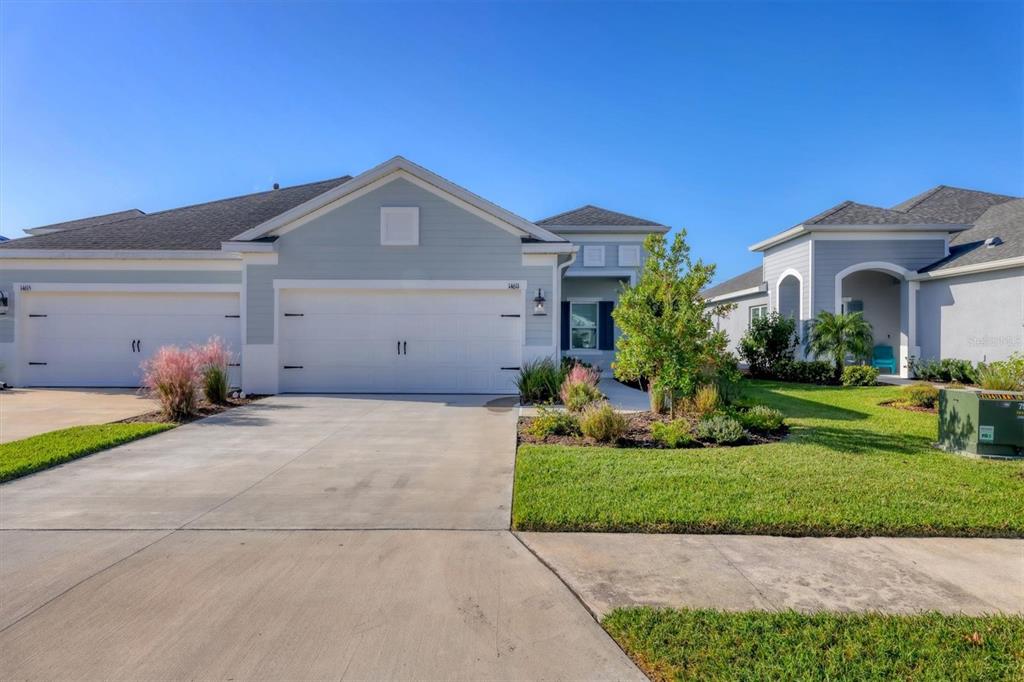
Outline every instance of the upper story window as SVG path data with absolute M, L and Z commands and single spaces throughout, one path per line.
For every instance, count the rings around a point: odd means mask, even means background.
M 583 245 L 583 267 L 601 267 L 605 266 L 605 246 L 601 245 Z
M 640 251 L 641 247 L 638 245 L 620 245 L 618 248 L 618 265 L 621 267 L 639 267 L 641 258 Z
M 753 323 L 754 321 L 765 317 L 768 312 L 768 305 L 758 305 L 749 307 L 749 323 Z
M 419 207 L 381 207 L 380 212 L 380 222 L 381 244 L 385 246 L 414 246 L 419 244 Z

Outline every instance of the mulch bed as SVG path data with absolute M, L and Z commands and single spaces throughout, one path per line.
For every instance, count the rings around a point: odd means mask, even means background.
M 266 396 L 258 395 L 247 395 L 246 399 L 229 397 L 226 404 L 221 405 L 210 403 L 204 400 L 200 401 L 196 413 L 188 418 L 174 421 L 167 419 L 163 412 L 157 410 L 121 420 L 117 423 L 171 423 L 184 424 L 218 414 L 234 408 L 247 405 Z
M 934 407 L 928 408 L 914 405 L 898 400 L 887 400 L 879 403 L 879 405 L 896 409 L 907 411 L 926 413 L 933 414 L 938 414 L 938 408 Z
M 629 427 L 624 437 L 612 447 L 655 449 L 666 449 L 663 445 L 655 441 L 651 433 L 651 427 L 654 422 L 669 422 L 673 420 L 667 415 L 661 415 L 650 412 L 628 413 Z M 599 443 L 582 436 L 549 436 L 539 439 L 528 432 L 529 424 L 533 421 L 534 417 L 520 417 L 518 424 L 518 444 L 543 444 L 573 446 L 609 447 L 609 444 Z M 696 440 L 684 446 L 684 448 L 719 447 L 730 447 L 756 445 L 777 442 L 784 438 L 787 430 L 785 426 L 780 431 L 772 434 L 748 432 L 748 437 L 742 441 L 730 444 L 706 443 Z

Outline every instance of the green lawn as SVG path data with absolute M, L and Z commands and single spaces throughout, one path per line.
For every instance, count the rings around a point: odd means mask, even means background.
M 613 611 L 602 624 L 639 665 L 655 680 L 850 680 L 973 680 L 988 682 L 1024 679 L 1024 617 L 973 617 L 932 614 L 901 616 L 863 614 L 735 613 L 700 610 L 633 608 Z
M 98 425 L 82 426 L 59 430 L 0 445 L 0 482 L 5 481 L 54 466 L 70 460 L 173 428 L 176 424 L 158 423 L 115 423 Z
M 971 459 L 934 450 L 929 446 L 936 438 L 937 416 L 877 405 L 897 395 L 895 387 L 837 388 L 766 382 L 748 382 L 745 395 L 783 410 L 792 429 L 788 438 L 780 443 L 732 448 L 655 450 L 525 445 L 519 448 L 516 470 L 513 521 L 518 530 L 552 530 L 727 533 L 833 536 L 882 535 L 1024 537 L 1024 463 Z

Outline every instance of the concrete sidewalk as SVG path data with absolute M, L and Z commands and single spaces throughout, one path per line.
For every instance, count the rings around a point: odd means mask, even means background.
M 943 538 L 798 538 L 727 535 L 664 535 L 564 533 L 521 533 L 517 535 L 576 592 L 594 613 L 602 616 L 614 608 L 641 605 L 724 609 L 729 610 L 871 611 L 910 613 L 933 610 L 949 613 L 1024 613 L 1024 540 Z

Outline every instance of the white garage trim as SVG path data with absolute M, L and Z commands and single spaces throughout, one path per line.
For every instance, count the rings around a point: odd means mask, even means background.
M 199 284 L 177 283 L 152 283 L 148 284 L 126 283 L 34 283 L 14 283 L 13 287 L 16 291 L 35 292 L 100 293 L 241 293 L 241 284 Z

